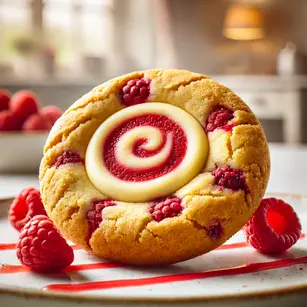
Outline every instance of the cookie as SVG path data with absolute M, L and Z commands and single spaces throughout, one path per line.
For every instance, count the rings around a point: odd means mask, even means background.
M 189 259 L 208 252 L 222 244 L 241 228 L 249 219 L 258 207 L 266 189 L 270 171 L 270 160 L 267 141 L 260 123 L 245 103 L 229 89 L 203 75 L 181 70 L 150 70 L 128 74 L 111 80 L 95 88 L 74 103 L 54 125 L 47 140 L 40 168 L 40 183 L 43 202 L 48 214 L 64 237 L 93 254 L 111 260 L 140 265 L 168 264 Z

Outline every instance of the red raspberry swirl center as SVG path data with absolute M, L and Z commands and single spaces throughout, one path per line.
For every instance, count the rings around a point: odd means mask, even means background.
M 122 180 L 134 182 L 140 182 L 155 179 L 168 173 L 175 169 L 181 162 L 185 156 L 187 149 L 187 138 L 183 129 L 171 119 L 164 115 L 150 114 L 145 114 L 128 119 L 114 129 L 108 136 L 103 146 L 103 160 L 106 167 L 114 176 Z M 144 127 L 146 126 L 153 127 L 159 130 L 163 138 L 163 140 L 157 148 L 149 150 L 142 146 L 148 142 L 148 140 L 143 138 L 135 140 L 132 151 L 134 155 L 141 158 L 145 158 L 153 156 L 159 153 L 165 145 L 167 140 L 167 134 L 171 133 L 172 137 L 172 147 L 168 157 L 159 164 L 147 168 L 137 169 L 130 168 L 124 165 L 123 162 L 118 161 L 116 155 L 116 147 L 119 140 L 124 134 L 136 127 Z

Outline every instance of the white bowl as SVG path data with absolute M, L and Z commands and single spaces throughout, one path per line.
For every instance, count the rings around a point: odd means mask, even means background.
M 38 173 L 40 161 L 43 155 L 43 148 L 47 138 L 49 132 L 35 132 L 31 133 L 13 132 L 2 132 L 0 135 L 0 173 Z

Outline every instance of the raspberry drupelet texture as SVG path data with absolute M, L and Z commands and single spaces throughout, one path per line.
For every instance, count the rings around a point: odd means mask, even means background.
M 37 272 L 53 272 L 62 270 L 73 262 L 74 258 L 74 254 L 72 248 L 67 243 L 54 226 L 50 219 L 47 216 L 37 215 L 26 224 L 21 232 L 19 240 L 16 247 L 17 256 L 22 264 Z
M 139 79 L 136 79 L 128 81 L 123 87 L 120 92 L 120 94 L 121 102 L 126 106 L 136 105 L 137 104 L 144 103 L 148 97 L 150 93 L 150 80 L 146 80 L 143 78 Z
M 94 200 L 92 204 L 93 204 L 93 208 L 87 214 L 87 218 L 89 229 L 90 236 L 96 229 L 97 229 L 102 221 L 102 210 L 107 207 L 114 206 L 117 204 L 113 201 L 109 199 L 105 199 L 103 200 Z
M 295 244 L 301 235 L 301 224 L 298 217 L 293 208 L 282 200 L 274 198 L 267 198 L 262 200 L 260 206 L 252 217 L 243 228 L 247 241 L 251 246 L 263 253 L 281 253 L 285 251 Z
M 215 184 L 219 186 L 219 187 L 231 189 L 235 191 L 240 190 L 244 190 L 248 191 L 249 190 L 246 184 L 245 176 L 243 170 L 239 169 L 234 169 L 229 166 L 221 166 L 223 167 L 219 167 L 212 172 L 212 174 L 215 178 Z
M 215 108 L 211 114 L 209 115 L 207 120 L 205 129 L 207 133 L 213 131 L 218 128 L 223 128 L 224 126 L 227 131 L 228 129 L 228 122 L 234 118 L 234 112 L 230 110 L 225 108 L 225 107 L 220 106 L 216 108 Z
M 182 212 L 183 208 L 181 204 L 181 199 L 177 197 L 166 197 L 168 198 L 158 200 L 153 203 L 150 208 L 149 211 L 151 213 L 152 217 L 155 221 L 159 222 L 166 218 L 176 217 L 177 216 Z
M 79 154 L 71 151 L 67 151 L 58 157 L 57 158 L 54 164 L 55 167 L 57 168 L 61 166 L 61 165 L 73 163 L 84 163 L 84 161 L 80 156 Z
M 47 215 L 42 202 L 40 192 L 36 189 L 31 187 L 22 190 L 19 195 L 15 198 L 10 208 L 9 213 L 9 220 L 12 226 L 19 231 L 23 228 L 26 223 L 32 218 L 37 215 Z

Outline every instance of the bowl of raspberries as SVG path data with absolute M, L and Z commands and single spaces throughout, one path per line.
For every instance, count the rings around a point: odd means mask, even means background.
M 0 173 L 33 173 L 38 171 L 39 165 L 43 151 L 43 147 L 49 132 L 56 121 L 62 114 L 61 109 L 56 106 L 49 106 L 41 107 L 38 97 L 31 90 L 21 90 L 13 94 L 4 89 L 0 89 Z

